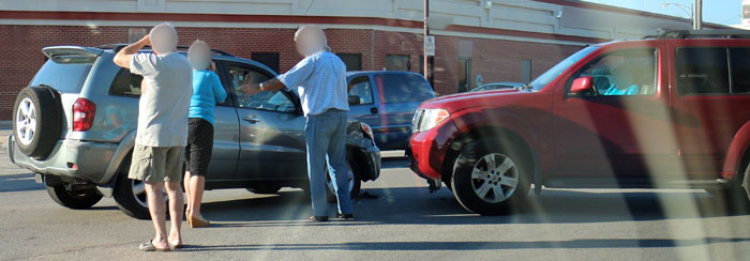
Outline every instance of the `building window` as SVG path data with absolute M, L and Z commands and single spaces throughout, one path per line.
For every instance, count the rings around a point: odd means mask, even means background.
M 521 79 L 523 83 L 527 83 L 531 82 L 532 78 L 532 64 L 531 60 L 522 60 L 521 63 Z
M 409 56 L 407 55 L 386 55 L 386 70 L 389 71 L 410 71 L 410 65 Z
M 346 66 L 346 70 L 349 71 L 361 71 L 362 69 L 362 54 L 360 53 L 337 53 L 337 54 L 342 61 L 343 61 Z
M 267 53 L 259 52 L 257 53 L 252 53 L 251 55 L 251 59 L 267 66 L 275 72 L 279 73 L 279 53 Z

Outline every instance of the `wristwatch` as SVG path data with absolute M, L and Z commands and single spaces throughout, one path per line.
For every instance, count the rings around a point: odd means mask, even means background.
M 261 83 L 260 82 L 259 87 L 261 91 L 266 91 L 264 89 L 264 85 L 265 84 Z

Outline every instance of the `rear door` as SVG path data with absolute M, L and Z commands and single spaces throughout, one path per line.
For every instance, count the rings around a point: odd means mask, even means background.
M 695 41 L 685 46 L 673 46 L 674 60 L 670 78 L 673 83 L 673 105 L 675 113 L 675 132 L 679 141 L 678 152 L 685 172 L 694 178 L 715 178 L 722 166 L 728 147 L 739 128 L 750 119 L 750 54 L 747 42 L 731 41 L 699 42 Z
M 377 145 L 381 148 L 386 150 L 391 149 L 403 149 L 411 133 L 411 121 L 416 110 L 423 101 L 434 97 L 434 93 L 428 82 L 420 75 L 408 73 L 387 73 L 377 73 L 372 76 L 375 86 L 376 96 L 376 100 L 378 104 L 379 120 L 375 125 L 372 125 Z

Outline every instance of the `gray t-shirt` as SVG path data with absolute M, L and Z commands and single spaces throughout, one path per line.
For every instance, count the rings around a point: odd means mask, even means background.
M 192 68 L 188 60 L 182 55 L 174 52 L 162 55 L 157 55 L 153 53 L 139 53 L 134 55 L 130 65 L 130 73 L 142 75 L 147 90 L 140 95 L 136 144 L 157 147 L 186 146 L 188 133 L 188 114 L 193 90 L 192 81 Z

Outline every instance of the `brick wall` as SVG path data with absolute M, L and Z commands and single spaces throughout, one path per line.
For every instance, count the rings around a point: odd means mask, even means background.
M 103 27 L 93 28 L 82 26 L 27 26 L 1 25 L 0 30 L 0 56 L 3 60 L 0 64 L 0 120 L 8 120 L 12 118 L 12 109 L 17 93 L 26 86 L 46 59 L 40 51 L 44 46 L 59 45 L 73 45 L 92 46 L 128 42 L 128 27 Z M 449 94 L 458 91 L 458 75 L 459 41 L 470 41 L 472 46 L 471 58 L 471 75 L 472 87 L 475 74 L 482 74 L 485 83 L 497 81 L 521 81 L 521 60 L 532 60 L 532 78 L 537 76 L 556 63 L 579 49 L 581 47 L 550 44 L 543 44 L 484 39 L 476 39 L 447 36 L 436 36 L 435 89 L 438 94 Z M 240 57 L 250 58 L 252 52 L 279 52 L 280 71 L 286 71 L 302 58 L 296 52 L 293 41 L 294 29 L 207 28 L 178 28 L 181 45 L 188 45 L 197 39 L 205 40 L 211 47 L 223 50 Z M 419 72 L 422 38 L 420 34 L 353 29 L 330 29 L 326 31 L 333 52 L 352 53 L 362 53 L 362 70 L 381 70 L 385 65 L 385 55 L 408 55 L 411 64 L 410 71 Z

